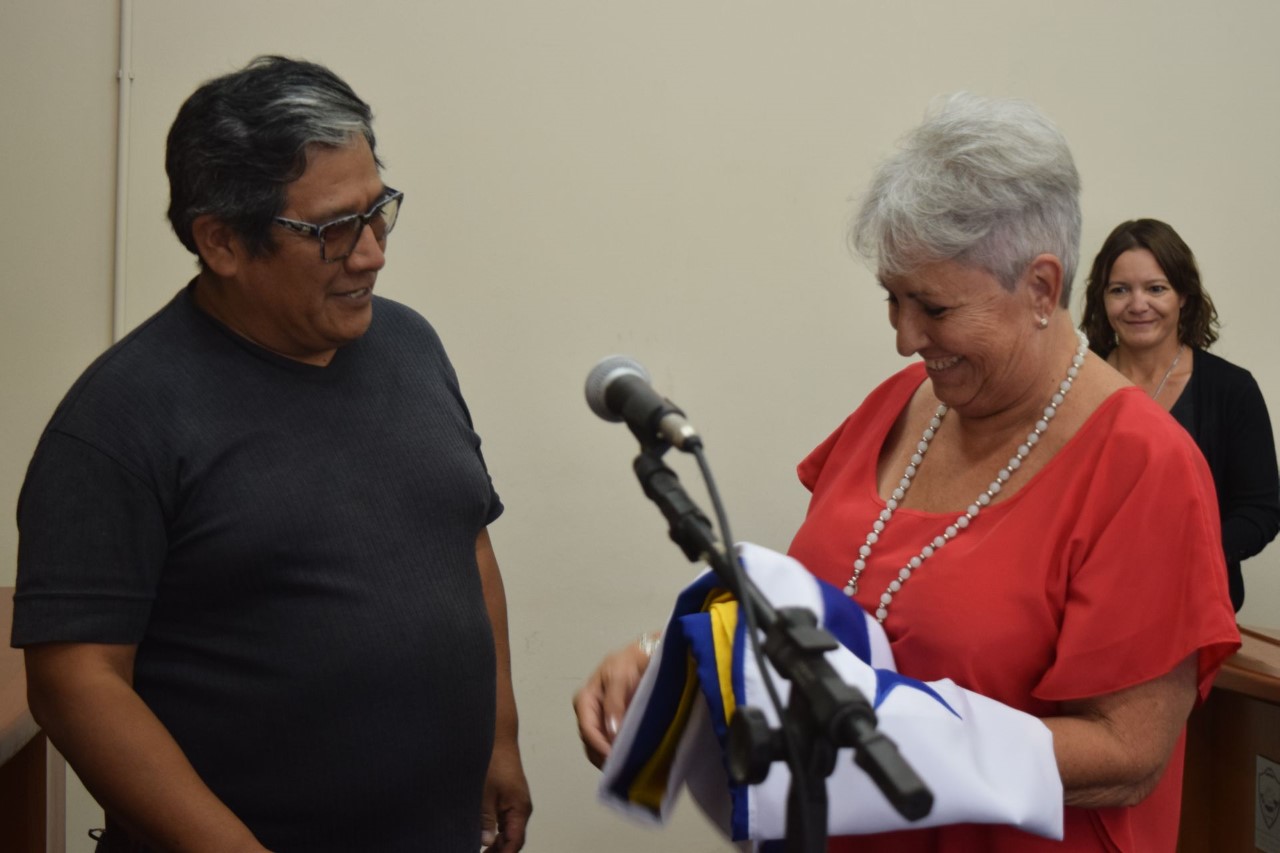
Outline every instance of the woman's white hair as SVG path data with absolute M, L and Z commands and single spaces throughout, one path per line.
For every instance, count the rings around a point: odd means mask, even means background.
M 1021 100 L 989 98 L 962 92 L 941 98 L 931 107 L 922 124 L 904 136 L 897 153 L 881 164 L 852 224 L 851 242 L 860 255 L 875 263 L 881 275 L 902 275 L 922 263 L 949 260 L 984 268 L 1010 290 L 1037 254 L 1054 254 L 1063 265 L 1062 306 L 1067 306 L 1078 259 L 1081 224 L 1079 177 L 1066 141 L 1060 130 L 1034 106 Z

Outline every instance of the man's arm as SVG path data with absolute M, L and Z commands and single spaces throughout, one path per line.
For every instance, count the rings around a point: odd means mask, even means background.
M 528 785 L 523 771 L 518 744 L 518 719 L 511 674 L 505 593 L 497 561 L 487 530 L 483 530 L 476 539 L 476 556 L 494 640 L 497 674 L 495 740 L 484 792 L 482 822 L 482 843 L 492 852 L 513 853 L 523 848 L 526 827 L 532 808 Z
M 239 851 L 259 853 L 266 851 L 242 822 L 203 783 L 172 736 L 132 688 L 135 645 L 39 644 L 24 649 L 28 688 L 28 703 L 35 719 L 102 806 L 130 833 L 150 846 L 163 851 Z

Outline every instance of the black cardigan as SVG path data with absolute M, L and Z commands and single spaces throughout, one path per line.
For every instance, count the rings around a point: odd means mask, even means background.
M 1280 479 L 1270 418 L 1261 392 L 1250 372 L 1206 351 L 1196 349 L 1191 378 L 1170 412 L 1187 429 L 1203 453 L 1211 470 L 1218 498 L 1231 599 L 1237 612 L 1245 599 L 1240 562 L 1260 552 L 1280 531 Z

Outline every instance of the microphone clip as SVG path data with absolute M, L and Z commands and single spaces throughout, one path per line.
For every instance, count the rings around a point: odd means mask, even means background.
M 709 519 L 688 496 L 681 485 L 677 476 L 661 459 L 670 445 L 663 441 L 653 440 L 646 446 L 642 438 L 642 450 L 633 463 L 633 468 L 645 494 L 660 510 L 668 522 L 670 538 L 682 551 L 690 562 L 706 561 L 712 563 L 724 556 Z

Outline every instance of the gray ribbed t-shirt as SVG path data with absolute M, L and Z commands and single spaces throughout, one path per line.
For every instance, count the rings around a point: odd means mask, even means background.
M 389 300 L 375 299 L 371 329 L 321 369 L 279 357 L 247 342 L 198 311 L 188 289 L 93 364 L 67 394 L 40 440 L 19 501 L 20 545 L 12 643 L 84 642 L 137 644 L 135 688 L 174 736 L 202 778 L 268 847 L 279 852 L 477 850 L 481 791 L 493 738 L 495 669 L 492 637 L 475 560 L 475 537 L 502 512 L 451 365 L 434 330 L 421 316 Z

